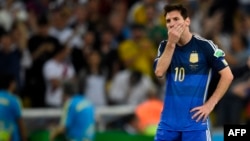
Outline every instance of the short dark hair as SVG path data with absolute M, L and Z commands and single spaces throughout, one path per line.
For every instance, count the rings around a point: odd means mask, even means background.
M 82 78 L 75 77 L 75 78 L 68 80 L 62 83 L 63 91 L 64 95 L 70 96 L 77 95 L 84 95 L 83 88 L 83 82 L 81 81 L 84 81 L 80 79 Z
M 9 89 L 10 86 L 12 82 L 15 82 L 15 78 L 14 75 L 11 74 L 6 72 L 0 72 L 0 89 L 6 90 Z
M 37 18 L 37 22 L 36 20 L 38 26 L 40 27 L 47 26 L 49 25 L 49 21 L 47 16 L 45 15 L 41 15 Z
M 186 8 L 181 4 L 168 4 L 164 6 L 164 17 L 170 12 L 175 11 L 175 10 L 179 11 L 183 18 L 185 19 L 190 16 L 188 16 L 188 12 L 187 8 Z
M 72 81 L 67 81 L 63 83 L 63 90 L 64 94 L 70 96 L 74 95 L 78 93 L 78 87 L 77 83 L 76 83 Z

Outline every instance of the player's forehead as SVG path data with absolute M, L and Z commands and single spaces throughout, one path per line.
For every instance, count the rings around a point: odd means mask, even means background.
M 178 18 L 182 18 L 180 11 L 176 10 L 173 11 L 169 12 L 168 12 L 165 17 L 166 21 L 168 19 Z

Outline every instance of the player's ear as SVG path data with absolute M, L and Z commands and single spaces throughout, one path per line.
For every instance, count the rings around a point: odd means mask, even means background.
M 189 17 L 188 16 L 185 20 L 186 27 L 187 26 L 189 26 L 191 22 L 191 21 Z

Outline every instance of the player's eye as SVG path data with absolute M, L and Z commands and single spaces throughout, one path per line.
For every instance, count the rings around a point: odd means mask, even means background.
M 176 17 L 172 20 L 177 21 L 180 19 L 177 17 Z

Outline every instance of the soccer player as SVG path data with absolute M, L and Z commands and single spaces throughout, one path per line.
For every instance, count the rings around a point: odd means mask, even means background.
M 62 135 L 62 133 L 67 140 L 78 141 L 92 141 L 94 140 L 95 128 L 95 117 L 93 104 L 87 99 L 84 97 L 82 93 L 78 92 L 77 91 L 77 87 L 75 83 L 66 82 L 63 86 L 64 96 L 65 100 L 63 112 L 60 125 L 53 130 L 52 131 L 51 136 L 51 140 L 54 140 L 58 135 Z
M 15 97 L 14 92 L 16 89 L 16 82 L 15 77 L 9 74 L 5 73 L 1 73 L 0 76 L 0 141 L 26 141 L 27 139 L 26 131 L 24 126 L 24 122 L 21 113 L 22 112 L 20 99 L 16 96 Z
M 154 63 L 155 75 L 159 78 L 166 78 L 166 95 L 164 101 L 164 105 L 161 117 L 155 138 L 155 141 L 210 141 L 211 137 L 209 129 L 209 115 L 213 110 L 216 105 L 224 95 L 232 81 L 233 77 L 231 70 L 224 58 L 225 55 L 223 51 L 218 48 L 212 41 L 191 33 L 189 27 L 191 22 L 186 8 L 180 4 L 174 4 L 164 6 L 165 13 L 164 14 L 166 21 L 166 26 L 168 30 L 168 39 L 162 41 L 159 45 L 157 58 L 156 58 Z M 207 100 L 207 92 L 212 73 L 212 70 L 219 73 L 220 78 L 216 88 Z

